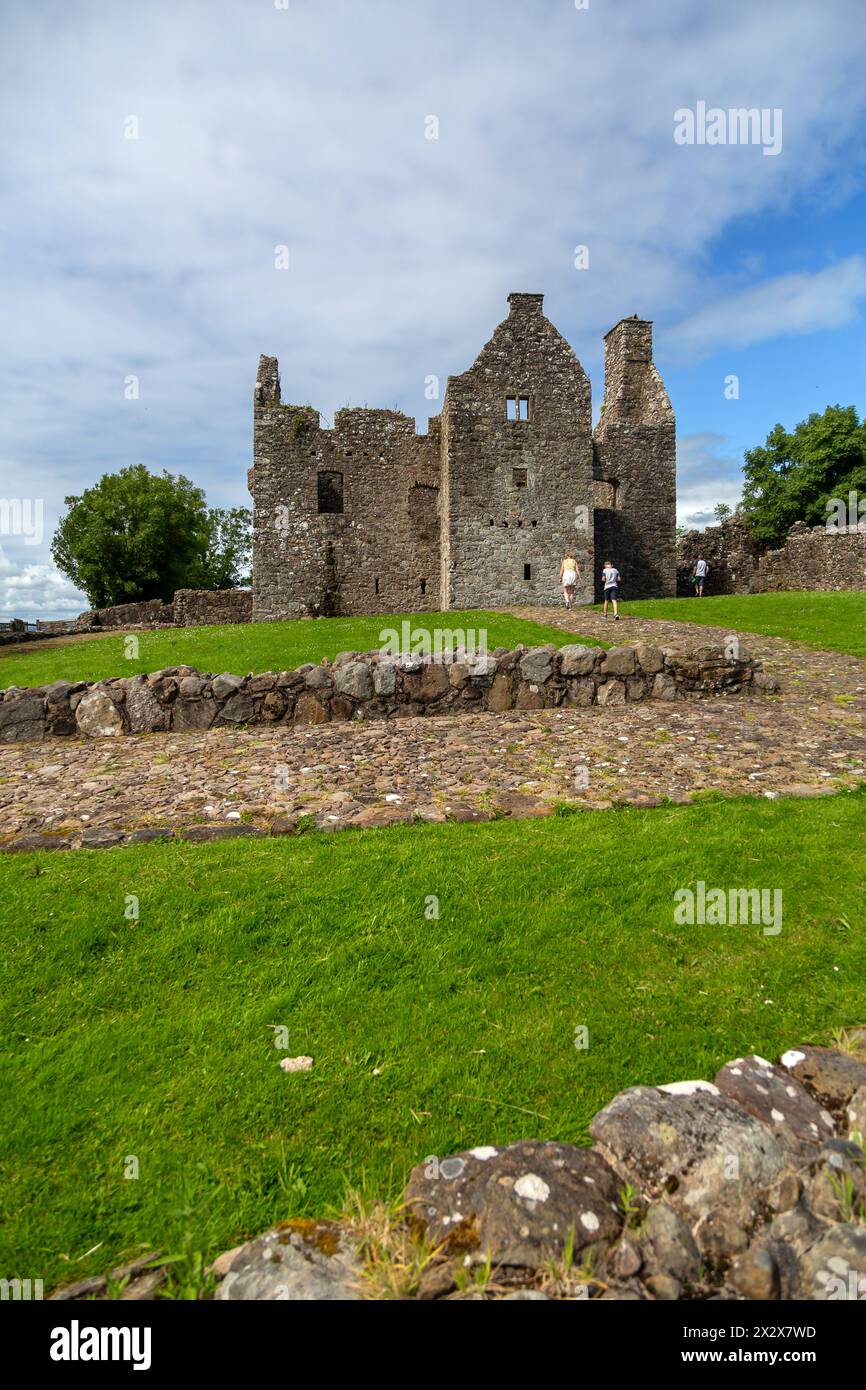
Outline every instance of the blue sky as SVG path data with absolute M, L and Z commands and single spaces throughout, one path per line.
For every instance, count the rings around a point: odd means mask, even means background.
M 425 378 L 464 371 L 505 313 L 509 290 L 544 291 L 546 313 L 569 339 L 591 377 L 596 412 L 602 396 L 602 333 L 628 313 L 654 319 L 656 358 L 677 410 L 680 520 L 703 523 L 717 501 L 737 501 L 743 449 L 831 402 L 866 407 L 864 383 L 866 31 L 861 0 L 732 0 L 722 7 L 682 0 L 536 0 L 437 0 L 286 0 L 152 0 L 132 6 L 5 0 L 0 13 L 0 354 L 0 496 L 43 500 L 44 539 L 0 534 L 0 616 L 65 617 L 87 604 L 53 568 L 48 545 L 65 497 L 129 462 L 183 472 L 205 488 L 211 505 L 248 504 L 252 389 L 259 352 L 279 356 L 284 399 L 316 405 L 328 419 L 344 403 L 402 407 L 424 424 L 440 403 L 424 399 Z M 766 156 L 759 145 L 677 145 L 673 112 L 697 104 L 782 110 L 782 150 Z M 589 269 L 574 269 L 574 246 L 589 247 Z M 289 247 L 289 270 L 275 269 L 274 247 Z M 139 376 L 139 400 L 124 399 L 124 380 Z M 739 377 L 739 399 L 724 399 L 727 376 Z M 438 140 L 424 138 L 431 114 L 439 119 Z M 138 140 L 125 139 L 130 115 L 138 121 Z

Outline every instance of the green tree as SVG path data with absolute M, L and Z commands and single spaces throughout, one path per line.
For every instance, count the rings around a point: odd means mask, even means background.
M 56 565 L 85 593 L 94 608 L 159 597 L 170 602 L 176 588 L 185 587 L 207 572 L 208 554 L 215 530 L 209 519 L 203 491 L 182 475 L 150 474 L 144 465 L 133 465 L 103 476 L 96 485 L 64 500 L 68 510 L 55 531 L 51 548 Z
M 847 499 L 850 490 L 866 496 L 866 422 L 860 422 L 855 407 L 828 406 L 823 414 L 813 413 L 789 432 L 778 423 L 767 437 L 764 445 L 746 451 L 744 469 L 745 481 L 741 508 L 757 540 L 780 545 L 791 526 L 799 519 L 812 526 L 824 523 L 828 515 L 828 502 L 835 498 Z
M 732 515 L 732 510 L 730 506 L 723 502 L 719 502 L 714 508 L 714 513 L 718 522 L 721 524 L 725 519 Z
M 207 517 L 208 538 L 206 551 L 197 583 L 190 586 L 211 589 L 227 589 L 248 586 L 250 579 L 252 514 L 248 508 L 210 509 Z

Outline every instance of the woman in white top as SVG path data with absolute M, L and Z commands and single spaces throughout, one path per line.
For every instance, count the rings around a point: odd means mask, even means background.
M 560 565 L 559 581 L 563 590 L 566 608 L 572 609 L 574 602 L 576 587 L 582 580 L 580 568 L 570 548 Z

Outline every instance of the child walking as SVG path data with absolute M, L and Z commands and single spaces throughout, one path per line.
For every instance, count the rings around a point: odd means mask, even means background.
M 606 559 L 602 574 L 602 579 L 604 591 L 604 599 L 603 616 L 607 620 L 608 612 L 608 601 L 612 603 L 614 618 L 615 622 L 619 620 L 618 605 L 618 592 L 620 581 L 620 574 L 609 559 Z

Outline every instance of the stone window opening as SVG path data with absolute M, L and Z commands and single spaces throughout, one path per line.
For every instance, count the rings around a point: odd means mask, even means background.
M 619 482 L 615 479 L 608 480 L 593 480 L 593 504 L 600 509 L 618 510 L 620 503 L 620 491 Z
M 528 422 L 529 418 L 529 397 L 508 395 L 506 398 L 506 420 L 514 422 Z
M 531 523 L 532 527 L 536 527 L 538 523 L 537 524 L 537 520 L 532 520 Z
M 319 514 L 342 514 L 344 509 L 343 486 L 343 473 L 329 471 L 320 471 L 317 476 L 317 501 Z
M 524 467 L 514 467 L 512 470 L 512 480 L 514 488 L 526 488 L 528 484 L 528 470 Z
M 523 567 L 523 576 L 525 582 L 531 580 L 531 563 L 525 563 Z
M 422 577 L 419 581 L 421 595 L 426 595 L 426 579 Z
M 374 590 L 376 595 L 380 594 L 379 593 L 379 578 L 377 575 L 374 580 Z

